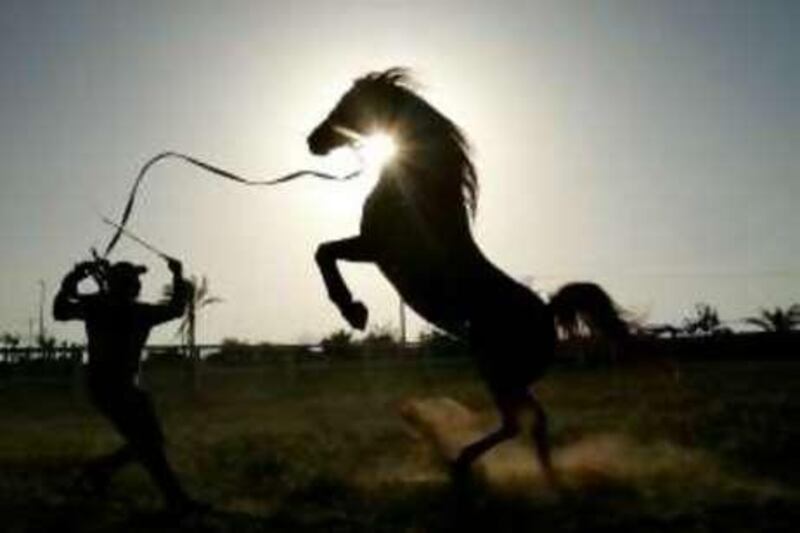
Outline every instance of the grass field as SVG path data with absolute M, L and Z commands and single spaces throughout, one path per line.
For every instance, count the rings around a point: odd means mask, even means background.
M 74 493 L 72 485 L 79 463 L 116 445 L 120 441 L 68 381 L 7 378 L 0 382 L 0 529 L 6 531 L 574 531 L 797 531 L 800 526 L 800 463 L 797 459 L 800 425 L 800 364 L 760 362 L 682 364 L 679 377 L 659 367 L 554 370 L 538 387 L 551 418 L 557 462 L 565 487 L 559 494 L 543 486 L 522 443 L 509 443 L 483 461 L 470 488 L 455 490 L 446 465 L 429 441 L 420 437 L 397 413 L 406 400 L 448 396 L 476 411 L 479 424 L 491 429 L 496 419 L 469 362 L 374 362 L 311 363 L 294 367 L 272 366 L 203 369 L 199 395 L 188 394 L 179 369 L 149 369 L 144 380 L 156 398 L 170 444 L 170 456 L 193 494 L 213 504 L 214 512 L 186 523 L 170 523 L 159 514 L 159 496 L 138 466 L 121 472 L 106 500 L 91 500 Z

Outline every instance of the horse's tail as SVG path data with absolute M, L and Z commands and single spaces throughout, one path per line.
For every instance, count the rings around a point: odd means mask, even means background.
M 598 284 L 587 282 L 574 282 L 563 286 L 552 296 L 549 306 L 554 316 L 556 324 L 569 336 L 573 336 L 578 333 L 579 328 L 582 323 L 594 334 L 598 332 L 615 341 L 621 341 L 628 337 L 629 331 L 629 325 L 623 318 L 624 312 L 617 306 L 609 295 Z

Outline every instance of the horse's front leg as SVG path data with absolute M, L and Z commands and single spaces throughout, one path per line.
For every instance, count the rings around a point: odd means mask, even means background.
M 331 301 L 336 305 L 342 315 L 352 327 L 363 330 L 366 325 L 368 317 L 368 309 L 359 301 L 353 300 L 352 295 L 344 281 L 336 263 L 338 259 L 353 262 L 374 262 L 374 255 L 362 237 L 359 236 L 341 240 L 326 242 L 319 245 L 315 255 L 315 259 L 319 267 Z

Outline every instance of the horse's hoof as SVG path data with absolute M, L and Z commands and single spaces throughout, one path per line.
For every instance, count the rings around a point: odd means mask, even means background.
M 548 488 L 553 491 L 560 494 L 565 491 L 565 487 L 561 481 L 560 477 L 552 470 L 545 470 L 544 475 L 544 480 Z
M 85 497 L 98 498 L 103 498 L 107 496 L 110 485 L 110 476 L 100 468 L 92 466 L 87 466 L 74 480 L 72 486 L 73 493 L 79 494 Z
M 201 517 L 207 515 L 213 511 L 212 507 L 209 503 L 192 499 L 187 497 L 187 498 L 168 503 L 163 512 L 165 516 L 182 521 L 188 519 Z
M 454 483 L 458 485 L 462 485 L 468 482 L 470 478 L 470 464 L 460 458 L 458 458 L 450 464 L 450 476 Z
M 347 305 L 342 311 L 345 318 L 352 327 L 361 330 L 365 329 L 368 319 L 368 310 L 362 302 L 354 301 Z

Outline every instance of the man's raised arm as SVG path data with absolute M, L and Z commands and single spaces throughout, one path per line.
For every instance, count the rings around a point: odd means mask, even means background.
M 84 313 L 83 303 L 78 292 L 78 285 L 81 281 L 89 276 L 92 268 L 91 263 L 85 262 L 79 264 L 63 278 L 60 289 L 54 300 L 53 307 L 53 316 L 55 320 L 63 321 L 75 319 L 84 319 Z
M 184 314 L 188 300 L 191 296 L 191 283 L 182 277 L 183 268 L 181 262 L 172 258 L 168 258 L 167 263 L 168 267 L 172 274 L 172 289 L 170 297 L 166 303 L 151 306 L 151 323 L 155 325 L 175 319 L 180 317 Z

